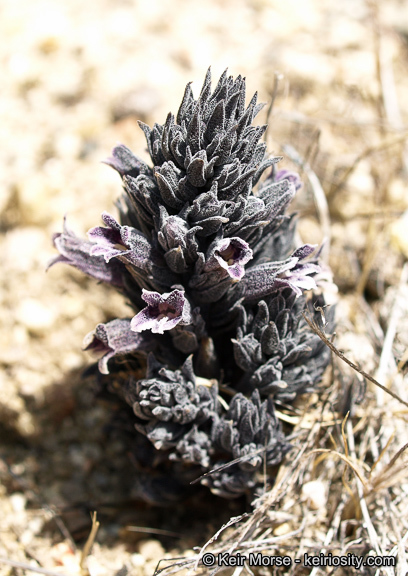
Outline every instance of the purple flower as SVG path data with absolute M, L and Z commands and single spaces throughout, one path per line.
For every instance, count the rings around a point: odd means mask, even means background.
M 294 251 L 290 257 L 283 261 L 271 262 L 255 266 L 249 269 L 244 280 L 245 294 L 245 301 L 251 301 L 261 299 L 278 289 L 289 286 L 295 292 L 297 296 L 301 296 L 304 290 L 316 288 L 315 280 L 310 275 L 320 272 L 320 266 L 315 263 L 318 254 L 315 253 L 315 245 L 306 244 Z
M 303 185 L 300 179 L 300 176 L 296 172 L 290 171 L 286 169 L 282 169 L 282 170 L 277 171 L 274 178 L 275 182 L 278 182 L 283 180 L 287 180 L 294 185 L 296 191 L 298 191 Z
M 171 330 L 180 323 L 188 325 L 191 321 L 190 306 L 185 296 L 183 291 L 176 289 L 169 293 L 160 294 L 160 293 L 143 289 L 142 292 L 142 299 L 149 305 L 139 312 L 131 321 L 131 330 L 138 332 L 150 329 L 154 333 L 163 334 L 165 330 Z
M 194 273 L 189 282 L 189 288 L 193 290 L 195 302 L 206 303 L 215 302 L 221 299 L 231 286 L 241 280 L 245 273 L 244 265 L 252 258 L 252 251 L 247 243 L 240 238 L 235 237 L 231 238 L 222 238 L 220 234 L 209 246 L 205 256 L 202 252 L 198 252 L 198 258 L 195 265 Z
M 96 354 L 103 354 L 98 363 L 99 370 L 103 374 L 109 374 L 108 362 L 111 358 L 117 355 L 123 355 L 140 351 L 146 352 L 153 350 L 153 341 L 147 336 L 136 334 L 130 329 L 130 320 L 124 319 L 116 319 L 106 324 L 101 323 L 96 326 L 95 330 L 87 335 L 84 340 L 84 350 L 89 350 Z
M 93 253 L 93 244 L 77 237 L 72 231 L 67 228 L 66 222 L 66 218 L 64 218 L 63 232 L 54 234 L 53 239 L 54 244 L 60 253 L 60 255 L 53 259 L 48 266 L 48 268 L 57 263 L 65 263 L 75 267 L 86 274 L 99 280 L 113 285 L 119 288 L 123 288 L 123 282 L 122 275 L 126 270 L 122 263 L 118 261 L 110 262 L 99 256 Z
M 121 226 L 114 217 L 105 212 L 102 215 L 102 219 L 108 228 L 100 227 L 94 227 L 88 233 L 90 240 L 95 243 L 91 250 L 91 254 L 95 256 L 103 256 L 106 262 L 110 262 L 111 259 L 116 257 L 120 260 L 137 268 L 145 271 L 149 271 L 152 258 L 152 248 L 148 240 L 141 232 L 130 226 Z
M 316 289 L 315 279 L 309 275 L 318 273 L 321 269 L 319 265 L 308 261 L 307 260 L 315 251 L 316 246 L 312 245 L 306 244 L 295 251 L 289 259 L 288 263 L 285 267 L 286 269 L 281 271 L 277 276 L 276 281 L 277 288 L 281 286 L 290 286 L 296 294 L 297 296 L 301 296 L 304 290 Z
M 237 281 L 241 280 L 245 273 L 244 265 L 253 257 L 252 251 L 247 243 L 238 237 L 226 238 L 215 241 L 210 249 L 210 255 L 204 269 L 209 271 L 220 267 L 224 269 L 233 280 Z

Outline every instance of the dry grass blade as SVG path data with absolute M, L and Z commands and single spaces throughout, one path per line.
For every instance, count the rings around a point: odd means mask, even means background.
M 401 295 L 401 289 L 406 283 L 408 279 L 408 266 L 406 263 L 402 270 L 399 284 L 397 292 L 395 296 L 390 315 L 390 318 L 382 349 L 379 366 L 376 375 L 378 380 L 385 379 L 386 374 L 392 358 L 392 347 L 396 334 L 398 322 L 401 314 L 400 302 L 399 302 Z M 377 395 L 377 404 L 382 405 L 384 401 L 384 395 L 380 391 Z
M 398 553 L 398 561 L 397 576 L 405 576 L 408 572 L 408 563 L 406 559 L 406 554 L 405 549 L 406 543 L 408 539 L 408 530 L 403 537 L 399 539 L 398 543 L 391 552 L 392 555 Z
M 389 487 L 393 485 L 401 480 L 401 475 L 406 475 L 408 472 L 408 467 L 406 463 L 402 462 L 397 467 L 396 465 L 398 461 L 406 451 L 408 448 L 408 442 L 394 455 L 384 469 L 377 473 L 371 480 L 371 485 L 373 490 L 378 490 Z
M 408 448 L 408 443 L 407 443 L 395 454 L 389 463 L 383 471 L 384 472 L 388 471 L 389 470 L 394 466 L 397 461 L 401 456 Z
M 81 572 L 85 576 L 89 576 L 89 571 L 85 566 L 85 562 L 91 550 L 95 540 L 100 524 L 97 520 L 97 513 L 93 511 L 92 518 L 92 524 L 91 531 L 86 542 L 81 554 L 80 565 Z
M 370 473 L 370 477 L 372 476 L 374 471 L 379 464 L 382 460 L 387 451 L 394 439 L 394 434 L 391 435 L 391 436 L 384 447 L 381 452 L 376 459 L 371 469 Z
M 204 478 L 224 470 L 230 467 L 235 464 L 251 459 L 254 456 L 261 453 L 266 452 L 266 448 L 262 448 L 255 450 L 244 456 L 239 457 L 215 468 L 209 471 L 197 478 L 190 482 L 191 485 L 195 484 L 199 482 Z
M 372 547 L 375 551 L 377 555 L 383 555 L 380 546 L 379 542 L 379 538 L 373 525 L 364 496 L 363 489 L 363 485 L 357 482 L 357 489 L 360 501 L 360 506 L 363 516 Z M 347 423 L 347 433 L 349 446 L 351 454 L 355 457 L 355 449 L 354 436 L 351 422 L 349 420 Z
M 277 544 L 284 542 L 300 534 L 303 530 L 306 523 L 306 519 L 304 519 L 300 527 L 296 529 L 281 536 L 277 536 L 270 538 L 264 538 L 256 540 L 252 540 L 245 541 L 241 543 L 241 548 L 261 549 L 265 550 L 271 547 L 275 549 Z
M 329 455 L 330 454 L 338 457 L 347 464 L 348 464 L 364 486 L 366 486 L 366 481 L 362 474 L 356 466 L 350 459 L 350 458 L 340 453 L 340 452 L 328 449 L 315 449 L 310 452 L 306 455 L 307 457 L 314 454 L 325 454 Z
M 283 75 L 276 71 L 275 70 L 274 76 L 274 80 L 271 99 L 267 112 L 266 117 L 266 121 L 267 127 L 265 131 L 263 139 L 267 142 L 268 133 L 270 124 L 270 119 L 272 114 L 273 108 L 277 95 L 280 81 L 284 78 Z
M 212 544 L 216 540 L 217 540 L 221 533 L 225 531 L 229 527 L 239 522 L 243 519 L 248 517 L 249 515 L 246 513 L 237 517 L 233 517 L 216 532 L 201 549 L 195 563 L 195 570 L 197 570 L 200 561 L 205 551 L 211 543 Z
M 330 526 L 327 532 L 326 537 L 324 543 L 324 547 L 329 546 L 336 532 L 337 532 L 341 522 L 341 518 L 345 507 L 346 501 L 346 496 L 344 492 L 342 495 L 342 499 L 336 507 L 336 510 L 334 515 Z M 316 576 L 320 568 L 316 567 L 315 566 L 309 576 Z M 326 548 L 323 548 L 321 553 L 326 554 Z
M 406 141 L 408 137 L 408 133 L 403 133 L 403 134 L 374 146 L 368 147 L 360 154 L 356 158 L 349 168 L 345 172 L 339 181 L 334 185 L 330 191 L 330 197 L 333 197 L 339 190 L 343 188 L 349 178 L 354 171 L 362 160 L 378 152 L 386 150 L 398 144 L 402 144 Z
M 309 181 L 312 191 L 321 227 L 324 240 L 324 245 L 322 251 L 322 257 L 327 261 L 330 249 L 331 230 L 330 215 L 325 193 L 316 174 L 312 169 L 309 163 L 303 160 L 300 155 L 294 147 L 289 145 L 284 145 L 282 148 L 289 158 L 304 171 Z
M 377 386 L 385 392 L 404 405 L 408 407 L 408 402 L 404 400 L 398 395 L 394 392 L 381 384 L 369 374 L 363 370 L 357 365 L 351 361 L 340 351 L 336 348 L 332 342 L 328 339 L 324 333 L 315 322 L 308 317 L 307 314 L 303 313 L 303 316 L 310 327 L 321 339 L 332 351 L 333 353 L 365 378 Z
M 157 576 L 165 572 L 169 575 L 179 571 L 182 569 L 192 565 L 194 559 L 182 557 L 174 557 L 170 559 L 162 559 L 158 562 L 154 572 L 152 576 Z M 159 568 L 160 564 L 167 561 L 172 562 L 172 564 L 168 566 L 162 567 L 164 568 Z
M 17 568 L 26 571 L 42 574 L 46 576 L 64 576 L 63 573 L 50 570 L 38 567 L 35 567 L 25 563 L 9 560 L 8 558 L 0 557 L 0 562 L 14 568 Z

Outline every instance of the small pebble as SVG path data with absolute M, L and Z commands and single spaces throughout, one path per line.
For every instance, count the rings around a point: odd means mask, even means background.
M 142 554 L 138 553 L 133 553 L 130 558 L 131 562 L 134 567 L 140 567 L 145 565 L 145 559 Z
M 31 543 L 34 537 L 34 536 L 33 532 L 29 529 L 27 529 L 23 531 L 19 538 L 21 544 L 25 547 L 29 546 Z
M 302 487 L 302 495 L 307 499 L 309 506 L 312 510 L 318 510 L 323 509 L 326 505 L 327 498 L 326 495 L 326 489 L 323 483 L 319 480 L 316 480 L 305 483 Z
M 389 228 L 390 234 L 391 243 L 394 248 L 400 252 L 406 257 L 408 257 L 408 210 L 400 218 L 391 224 Z
M 275 536 L 282 536 L 286 534 L 291 531 L 291 527 L 289 523 L 285 522 L 286 523 L 281 524 L 275 528 L 273 532 Z
M 24 494 L 16 492 L 10 496 L 10 501 L 12 508 L 15 513 L 19 513 L 24 511 L 26 506 L 27 500 Z
M 30 331 L 36 334 L 41 334 L 47 331 L 51 327 L 55 320 L 55 313 L 48 307 L 40 301 L 32 298 L 23 299 L 18 306 L 16 312 L 16 316 L 19 322 L 23 325 Z
M 155 559 L 159 559 L 163 557 L 165 553 L 164 549 L 159 541 L 151 539 L 152 540 L 142 540 L 139 544 L 139 551 L 142 556 L 147 560 Z
M 45 521 L 43 517 L 38 516 L 38 517 L 33 518 L 29 521 L 28 525 L 28 529 L 32 532 L 31 533 L 35 535 L 40 534 L 44 526 Z

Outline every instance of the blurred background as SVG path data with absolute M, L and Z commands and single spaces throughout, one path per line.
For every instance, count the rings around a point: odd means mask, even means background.
M 248 100 L 257 89 L 260 100 L 267 104 L 257 121 L 264 124 L 272 100 L 268 141 L 269 152 L 284 156 L 280 166 L 299 169 L 305 182 L 294 207 L 300 212 L 300 234 L 304 242 L 321 242 L 324 236 L 330 235 L 329 260 L 342 295 L 361 294 L 379 310 L 388 288 L 398 283 L 402 264 L 408 256 L 408 144 L 408 4 L 406 0 L 206 0 L 68 0 L 2 0 L 0 6 L 0 243 L 1 248 L 0 305 L 0 431 L 6 441 L 2 452 L 11 469 L 38 483 L 42 477 L 41 495 L 58 506 L 88 497 L 89 476 L 104 458 L 99 438 L 82 439 L 75 430 L 77 398 L 70 384 L 91 360 L 81 349 L 82 338 L 99 322 L 130 315 L 122 297 L 64 265 L 44 272 L 53 255 L 52 233 L 61 230 L 64 214 L 70 228 L 83 237 L 89 228 L 100 223 L 101 211 L 115 212 L 114 203 L 121 190 L 120 178 L 102 162 L 118 142 L 125 144 L 146 160 L 145 139 L 136 121 L 163 123 L 169 111 L 177 112 L 186 83 L 192 81 L 197 96 L 208 66 L 212 67 L 214 84 L 226 67 L 232 75 L 247 77 Z M 95 429 L 102 415 L 88 398 L 80 424 L 87 430 Z M 6 482 L 0 505 L 16 519 L 15 503 L 6 502 L 5 495 L 22 488 Z M 96 476 L 93 490 L 114 490 L 104 476 Z M 38 451 L 31 461 L 27 447 Z M 325 192 L 322 199 L 316 176 Z

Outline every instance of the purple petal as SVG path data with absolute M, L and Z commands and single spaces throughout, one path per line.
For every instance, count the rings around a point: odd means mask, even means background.
M 282 288 L 290 287 L 294 291 L 297 296 L 301 296 L 304 290 L 316 289 L 316 283 L 313 277 L 307 276 L 303 276 L 294 274 L 289 276 L 283 277 L 277 276 L 274 281 L 273 286 L 273 291 Z
M 299 296 L 306 290 L 316 288 L 315 279 L 309 275 L 320 272 L 320 266 L 314 262 L 304 261 L 304 258 L 310 258 L 311 254 L 315 251 L 315 247 L 311 245 L 304 245 L 296 250 L 287 260 L 280 262 L 272 262 L 259 265 L 249 269 L 244 280 L 246 300 L 254 300 L 262 298 L 270 294 L 277 289 L 289 286 Z
M 180 323 L 187 324 L 191 321 L 190 306 L 184 295 L 184 292 L 176 289 L 169 293 L 160 294 L 157 292 L 149 291 L 142 289 L 142 299 L 149 305 L 138 313 L 131 321 L 131 329 L 136 332 L 140 332 L 146 330 L 150 330 L 154 333 L 162 334 L 167 330 L 171 330 Z
M 150 268 L 152 257 L 152 248 L 146 237 L 137 229 L 127 226 L 121 226 L 113 217 L 104 211 L 102 218 L 107 227 L 96 227 L 91 229 L 88 233 L 89 237 L 94 243 L 90 253 L 95 256 L 103 256 L 106 262 L 110 262 L 111 259 L 116 257 L 126 264 L 131 264 L 137 268 L 148 271 Z
M 102 219 L 107 226 L 106 228 L 98 226 L 89 230 L 88 236 L 91 241 L 95 243 L 94 247 L 92 249 L 92 254 L 104 257 L 107 263 L 114 257 L 127 250 L 127 248 L 123 243 L 121 233 L 121 226 L 112 216 L 105 212 L 102 215 Z
M 212 270 L 220 267 L 227 271 L 230 277 L 236 281 L 241 280 L 245 273 L 244 265 L 253 257 L 252 251 L 247 243 L 238 237 L 233 237 L 216 241 L 210 249 L 210 254 L 205 267 L 206 270 Z
M 158 307 L 160 302 L 163 302 L 163 298 L 165 294 L 161 295 L 160 293 L 152 291 L 144 290 L 143 288 L 142 293 L 142 299 L 151 307 Z
M 237 281 L 241 280 L 245 273 L 245 269 L 241 266 L 238 264 L 234 264 L 227 267 L 227 271 L 231 278 Z
M 63 232 L 54 234 L 53 239 L 54 245 L 61 254 L 53 259 L 49 264 L 48 268 L 57 263 L 65 263 L 75 267 L 86 274 L 99 280 L 119 287 L 123 287 L 122 273 L 126 270 L 121 262 L 117 261 L 109 263 L 101 256 L 93 254 L 92 250 L 94 245 L 90 242 L 80 239 L 71 231 L 66 227 L 66 218 L 64 218 L 64 225 Z
M 283 169 L 276 172 L 274 180 L 277 182 L 283 180 L 287 180 L 295 186 L 295 190 L 298 191 L 302 186 L 303 185 L 299 175 L 295 172 L 284 169 Z
M 130 320 L 124 319 L 117 319 L 105 324 L 98 324 L 93 332 L 89 333 L 84 340 L 84 349 L 89 350 L 97 354 L 104 354 L 98 363 L 99 370 L 103 374 L 109 374 L 108 361 L 114 356 L 127 354 L 131 352 L 152 350 L 153 346 L 152 340 L 147 336 L 136 334 L 130 328 Z

